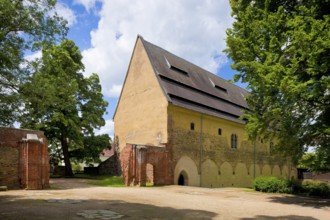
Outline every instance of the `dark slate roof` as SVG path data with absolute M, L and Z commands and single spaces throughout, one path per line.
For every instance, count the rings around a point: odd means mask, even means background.
M 146 41 L 141 37 L 140 37 L 142 41 L 161 86 L 169 102 L 176 106 L 182 107 L 188 109 L 210 115 L 226 119 L 240 123 L 245 123 L 238 118 L 242 115 L 241 111 L 249 108 L 244 97 L 248 95 L 248 92 L 244 89 L 232 84 L 217 76 L 161 48 Z

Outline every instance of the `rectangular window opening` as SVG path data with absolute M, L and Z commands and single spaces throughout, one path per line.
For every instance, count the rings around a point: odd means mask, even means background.
M 195 126 L 195 124 L 193 123 L 190 124 L 190 129 L 193 130 L 194 130 Z
M 220 127 L 218 130 L 218 135 L 222 135 L 222 129 Z

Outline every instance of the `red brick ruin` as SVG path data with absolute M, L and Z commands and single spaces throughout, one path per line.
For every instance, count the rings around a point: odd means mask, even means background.
M 168 185 L 173 183 L 173 176 L 170 170 L 169 161 L 169 154 L 168 150 L 164 147 L 147 146 L 127 144 L 120 154 L 120 158 L 123 177 L 126 185 L 132 185 L 145 186 L 147 181 L 151 182 L 154 185 Z
M 27 189 L 40 189 L 49 188 L 49 171 L 50 167 L 49 162 L 49 158 L 47 146 L 48 144 L 43 132 L 39 131 L 19 129 L 0 127 L 0 186 L 6 186 L 10 189 L 20 188 Z

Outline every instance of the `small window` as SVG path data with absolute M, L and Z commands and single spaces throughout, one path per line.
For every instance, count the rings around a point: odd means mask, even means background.
M 227 93 L 227 89 L 224 88 L 220 86 L 216 85 L 214 87 L 219 90 L 223 92 Z
M 195 124 L 193 123 L 190 124 L 190 129 L 193 130 L 195 129 Z
M 232 134 L 231 137 L 231 147 L 232 149 L 236 149 L 237 147 L 237 135 L 236 134 Z
M 218 130 L 218 135 L 222 135 L 222 129 L 220 127 Z
M 189 73 L 184 70 L 179 68 L 172 65 L 171 65 L 170 69 L 171 69 L 179 73 L 187 76 L 188 74 Z
M 181 74 L 188 76 L 188 72 L 183 69 L 179 68 L 180 67 L 175 66 L 168 61 L 166 57 L 164 57 L 167 64 L 170 69 Z
M 215 84 L 212 80 L 212 79 L 209 78 L 210 81 L 213 87 L 223 92 L 227 93 L 227 89 L 225 89 L 225 88 Z

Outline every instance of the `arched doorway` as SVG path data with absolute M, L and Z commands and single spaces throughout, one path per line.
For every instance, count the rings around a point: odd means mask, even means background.
M 184 171 L 182 171 L 179 176 L 178 179 L 178 180 L 177 184 L 180 185 L 184 186 L 188 185 L 188 176 L 186 172 Z
M 146 169 L 147 183 L 145 183 L 149 186 L 153 186 L 155 181 L 154 178 L 154 166 L 152 164 L 148 163 L 147 162 Z

